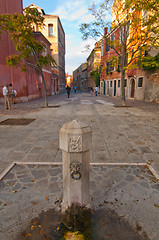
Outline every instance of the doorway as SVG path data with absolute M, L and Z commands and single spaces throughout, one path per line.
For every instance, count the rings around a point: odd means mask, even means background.
M 114 80 L 114 96 L 116 96 L 116 80 Z
M 103 94 L 104 96 L 105 94 L 105 81 L 104 81 Z
M 54 81 L 55 80 L 51 79 L 51 95 L 54 95 Z
M 109 81 L 107 81 L 107 95 L 109 95 Z
M 131 98 L 134 98 L 135 92 L 135 80 L 133 79 L 131 79 Z

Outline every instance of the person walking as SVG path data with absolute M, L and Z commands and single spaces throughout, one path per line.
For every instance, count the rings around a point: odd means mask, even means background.
M 14 105 L 15 103 L 15 98 L 17 93 L 16 90 L 13 90 L 12 85 L 13 84 L 9 84 L 9 92 L 10 100 Z
M 91 91 L 90 92 L 92 97 L 93 93 L 93 88 L 91 86 Z
M 96 85 L 95 89 L 95 93 L 97 97 L 98 90 L 98 87 Z
M 67 94 L 69 99 L 70 93 L 71 88 L 68 86 L 67 86 L 66 90 L 67 88 Z
M 10 101 L 9 96 L 8 84 L 5 84 L 7 85 L 3 87 L 3 94 L 5 102 L 5 108 L 7 109 L 11 109 Z

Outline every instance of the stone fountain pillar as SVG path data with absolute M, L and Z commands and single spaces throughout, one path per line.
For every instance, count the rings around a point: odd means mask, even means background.
M 60 130 L 59 135 L 60 148 L 62 149 L 63 167 L 63 198 L 62 209 L 63 213 L 73 203 L 79 204 L 83 206 L 89 206 L 90 202 L 89 189 L 90 165 L 90 151 L 92 143 L 92 131 L 90 127 L 81 122 L 77 120 L 73 120 L 73 121 L 65 123 Z

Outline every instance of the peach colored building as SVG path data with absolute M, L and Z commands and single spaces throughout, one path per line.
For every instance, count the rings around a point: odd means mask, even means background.
M 100 93 L 104 95 L 117 97 L 121 97 L 121 79 L 120 64 L 121 58 L 117 54 L 115 50 L 108 45 L 111 40 L 114 44 L 118 44 L 121 40 L 123 33 L 123 29 L 119 26 L 114 29 L 113 28 L 107 33 L 107 28 L 104 29 L 104 36 L 101 42 L 101 63 L 102 69 L 100 81 Z M 139 67 L 137 68 L 127 69 L 125 73 L 124 85 L 125 89 L 125 95 L 127 99 L 131 99 L 138 100 L 159 102 L 159 70 L 146 71 Z M 124 0 L 119 1 L 115 0 L 113 5 L 112 12 L 112 26 L 118 26 L 119 23 L 125 16 L 121 14 L 121 10 L 117 12 L 118 8 L 118 4 L 123 4 Z M 141 26 L 135 30 L 130 25 L 128 41 L 129 41 L 129 47 L 131 50 L 128 55 L 128 62 L 132 54 L 132 50 L 136 51 L 140 42 L 134 43 L 133 39 L 134 33 L 140 35 L 139 31 Z M 154 50 L 148 53 L 152 56 L 154 56 L 159 52 Z M 118 57 L 118 60 L 114 65 L 111 59 L 113 57 Z M 144 17 L 144 10 L 139 15 L 140 17 Z M 135 53 L 139 55 L 139 52 Z
M 73 88 L 73 75 L 69 75 L 68 73 L 65 74 L 66 80 L 66 86 L 69 86 Z
M 36 31 L 40 31 L 48 40 L 51 44 L 51 47 L 50 47 L 52 55 L 55 60 L 57 64 L 57 68 L 52 68 L 51 70 L 53 74 L 53 94 L 56 93 L 63 92 L 65 89 L 66 80 L 65 75 L 65 33 L 62 26 L 59 16 L 55 15 L 50 15 L 45 13 L 44 9 L 41 8 L 33 4 L 27 6 L 31 8 L 36 8 L 42 14 L 44 18 L 44 22 L 45 26 L 41 29 L 39 29 L 36 25 Z
M 95 87 L 95 83 L 92 76 L 91 77 L 91 72 L 97 69 L 99 69 L 101 62 L 101 49 L 100 42 L 96 42 L 94 48 L 90 54 L 87 59 L 87 75 L 88 91 L 90 91 L 92 86 L 93 90 Z
M 88 87 L 87 74 L 87 62 L 83 63 L 78 67 L 78 68 L 73 71 L 73 86 L 76 86 L 78 90 L 87 92 L 88 90 L 89 92 L 90 87 Z

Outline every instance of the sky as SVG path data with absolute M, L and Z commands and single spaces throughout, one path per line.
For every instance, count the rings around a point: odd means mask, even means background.
M 52 0 L 23 0 L 23 7 L 25 7 L 33 3 L 34 4 L 40 7 L 44 10 L 46 14 L 58 15 L 61 21 L 63 28 L 65 32 L 66 50 L 65 61 L 66 63 L 65 68 L 65 72 L 67 72 L 71 75 L 72 75 L 74 70 L 78 67 L 84 62 L 85 62 L 90 53 L 90 51 L 86 51 L 85 46 L 88 44 L 92 45 L 91 46 L 91 50 L 93 49 L 95 42 L 95 40 L 91 40 L 83 41 L 82 39 L 82 35 L 79 30 L 79 27 L 81 23 L 85 23 L 89 21 L 92 17 L 89 12 L 88 9 L 90 7 L 92 0 L 56 0 L 58 1 Z M 94 2 L 98 2 L 102 0 L 97 0 Z

